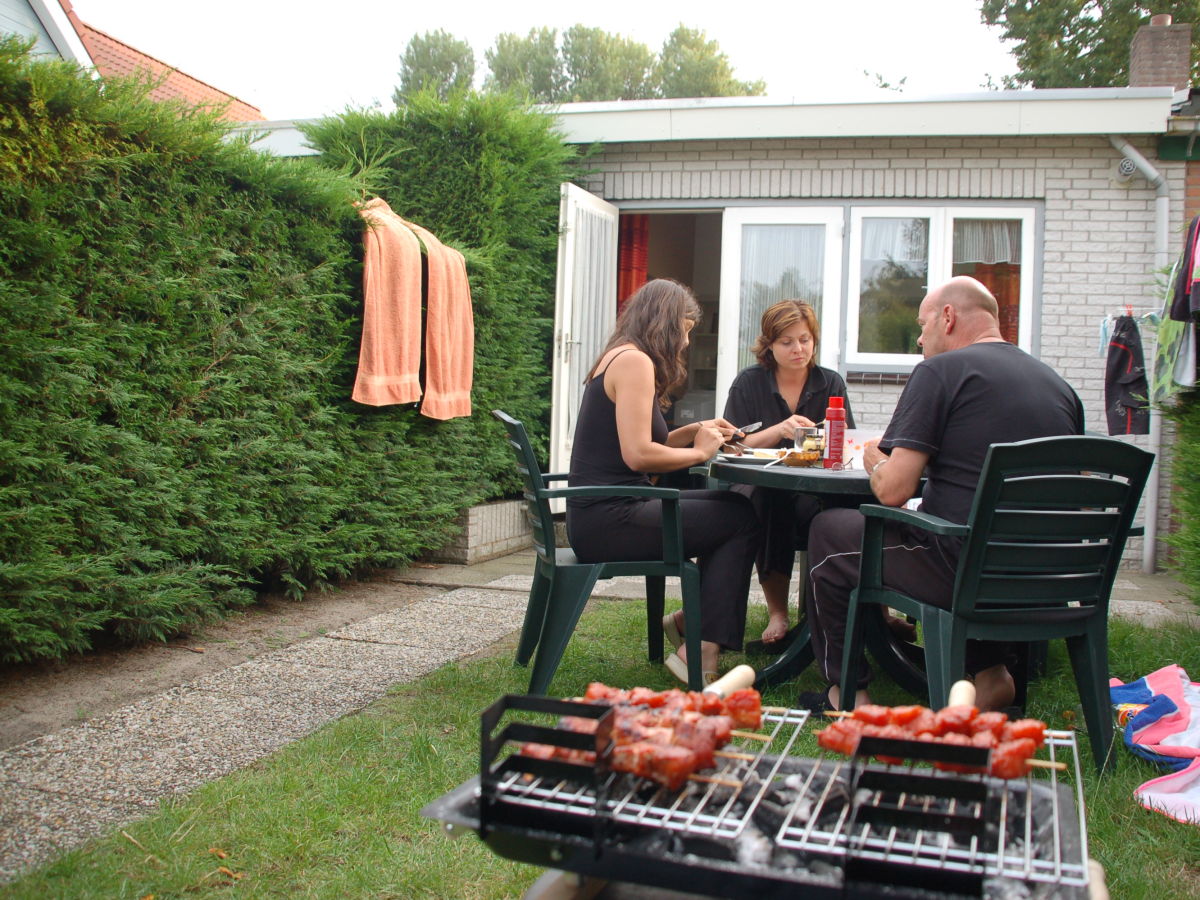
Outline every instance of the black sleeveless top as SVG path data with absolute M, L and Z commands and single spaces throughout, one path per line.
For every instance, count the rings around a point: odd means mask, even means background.
M 615 404 L 606 394 L 604 380 L 607 367 L 591 379 L 585 387 L 574 434 L 568 482 L 568 486 L 623 485 L 651 485 L 648 474 L 631 470 L 622 458 L 615 414 Z M 665 445 L 669 428 L 656 402 L 652 414 L 652 441 Z M 606 498 L 570 498 L 567 506 L 579 508 L 598 502 L 615 502 Z M 619 502 L 635 502 L 630 498 L 622 498 Z M 619 353 L 609 360 L 610 365 Z

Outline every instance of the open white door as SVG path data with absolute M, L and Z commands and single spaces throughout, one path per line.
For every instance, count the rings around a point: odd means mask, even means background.
M 616 315 L 618 212 L 617 207 L 567 182 L 561 186 L 560 227 L 555 310 L 550 447 L 550 472 L 568 472 L 576 419 L 581 401 L 584 377 L 612 332 Z M 565 507 L 562 501 L 554 501 L 554 512 L 561 512 Z

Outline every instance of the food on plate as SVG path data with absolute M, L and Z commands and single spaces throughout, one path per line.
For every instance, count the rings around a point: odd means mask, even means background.
M 1033 719 L 1009 720 L 1005 713 L 979 711 L 971 705 L 949 706 L 936 712 L 921 706 L 886 707 L 865 704 L 817 733 L 817 742 L 822 748 L 845 755 L 854 755 L 862 736 L 888 739 L 925 742 L 990 749 L 987 773 L 1000 778 L 1020 778 L 1028 771 L 1030 759 L 1045 741 L 1046 723 Z M 936 768 L 958 772 L 981 772 L 981 768 L 947 762 L 934 762 Z M 879 761 L 890 764 L 901 764 L 903 760 L 893 756 L 878 755 Z
M 811 466 L 821 464 L 822 460 L 822 453 L 817 450 L 792 450 L 783 457 L 783 461 L 785 465 L 796 467 Z

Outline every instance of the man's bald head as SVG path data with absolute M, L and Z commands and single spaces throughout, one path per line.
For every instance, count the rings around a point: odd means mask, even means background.
M 982 340 L 1003 341 L 999 328 L 999 308 L 996 299 L 982 283 L 968 276 L 957 276 L 930 291 L 919 306 L 918 321 L 922 330 L 918 341 L 926 358 L 950 350 L 957 349 Z
M 939 303 L 952 303 L 960 315 L 967 315 L 978 312 L 986 314 L 998 323 L 999 315 L 998 302 L 985 285 L 970 276 L 956 276 L 930 293 L 940 295 Z

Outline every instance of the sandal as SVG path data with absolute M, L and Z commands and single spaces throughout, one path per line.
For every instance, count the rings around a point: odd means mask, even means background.
M 689 684 L 687 663 L 682 660 L 676 653 L 672 653 L 666 658 L 665 663 L 666 668 L 680 681 L 687 686 Z M 718 679 L 718 673 L 714 671 L 704 671 L 702 674 L 702 683 L 706 687 Z
M 663 629 L 664 635 L 671 644 L 674 649 L 678 650 L 684 642 L 684 638 L 677 625 L 675 614 L 671 613 L 663 618 Z
M 833 685 L 831 683 L 823 692 L 815 692 L 805 691 L 800 693 L 797 698 L 796 705 L 797 709 L 807 709 L 812 713 L 818 715 L 837 708 L 830 700 L 829 693 Z

